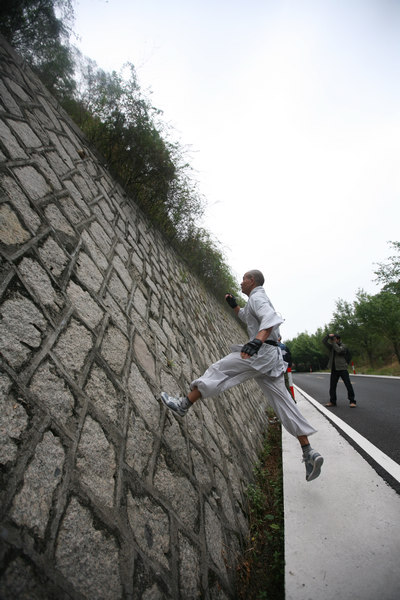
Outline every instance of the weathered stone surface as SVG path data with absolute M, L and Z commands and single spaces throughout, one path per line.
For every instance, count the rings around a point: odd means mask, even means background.
M 225 566 L 222 555 L 223 547 L 223 543 L 221 523 L 216 514 L 207 501 L 205 504 L 205 526 L 207 545 L 208 550 L 212 559 L 221 572 L 225 572 Z
M 56 553 L 56 566 L 62 573 L 83 596 L 89 599 L 96 598 L 100 600 L 120 600 L 122 593 L 118 564 L 119 558 L 116 541 L 106 532 L 96 528 L 90 511 L 82 506 L 76 499 L 72 498 L 61 526 Z
M 3 576 L 0 580 L 0 597 L 4 600 L 54 600 L 54 594 L 48 589 L 52 587 L 47 579 L 39 578 L 34 571 L 31 565 L 22 559 L 18 557 L 7 566 Z M 58 591 L 58 598 L 66 600 L 66 596 L 60 591 Z
M 67 329 L 61 335 L 58 342 L 55 347 L 54 351 L 63 364 L 71 373 L 74 377 L 78 377 L 83 366 L 86 357 L 93 344 L 92 336 L 85 326 L 79 324 L 75 319 L 72 319 Z
M 0 312 L 1 319 L 0 324 L 0 349 L 6 359 L 13 367 L 17 367 L 21 366 L 31 353 L 31 349 L 35 349 L 40 346 L 42 338 L 41 332 L 45 330 L 46 326 L 46 322 L 41 313 L 32 302 L 25 298 L 17 296 L 15 298 L 5 301 L 1 307 Z
M 74 406 L 74 397 L 63 379 L 58 375 L 55 367 L 47 361 L 38 368 L 33 377 L 30 386 L 30 390 L 36 397 L 39 404 L 47 409 L 53 417 L 64 423 L 72 415 Z
M 136 365 L 132 362 L 128 383 L 128 388 L 133 404 L 142 417 L 151 428 L 152 430 L 156 429 L 159 425 L 160 411 L 160 407 L 154 396 Z
M 81 282 L 90 290 L 94 292 L 98 292 L 102 283 L 103 277 L 101 273 L 92 260 L 83 252 L 81 252 L 78 258 L 76 270 L 77 270 L 77 275 Z
M 95 406 L 106 414 L 109 419 L 117 425 L 122 417 L 122 413 L 124 406 L 123 402 L 119 397 L 119 395 L 116 389 L 103 370 L 94 365 L 87 383 L 85 387 L 85 392 L 92 401 Z
M 27 526 L 43 537 L 47 523 L 52 502 L 53 493 L 61 479 L 65 455 L 60 441 L 50 432 L 46 432 L 36 449 L 35 455 L 26 472 L 22 489 L 15 498 L 11 515 L 16 523 Z
M 99 324 L 103 316 L 103 311 L 91 297 L 89 293 L 85 291 L 79 286 L 72 281 L 70 281 L 67 289 L 67 293 L 72 303 L 75 307 L 79 316 L 89 327 L 94 328 Z
M 27 158 L 27 155 L 13 134 L 8 124 L 9 123 L 0 122 L 0 137 L 3 141 L 7 148 L 9 154 L 11 159 L 23 158 Z
M 179 566 L 180 588 L 183 597 L 194 599 L 201 597 L 200 586 L 200 562 L 199 553 L 186 537 L 179 533 L 178 537 L 179 541 Z
M 85 421 L 78 447 L 77 459 L 76 466 L 82 480 L 102 501 L 105 505 L 112 506 L 113 502 L 115 468 L 115 453 L 112 445 L 108 442 L 100 425 L 89 416 L 88 416 Z
M 41 142 L 39 138 L 35 134 L 31 127 L 27 123 L 20 121 L 10 119 L 6 119 L 9 126 L 13 131 L 16 136 L 20 139 L 23 146 L 29 148 L 41 147 Z
M 154 503 L 147 497 L 133 497 L 129 494 L 127 506 L 129 519 L 136 540 L 142 551 L 152 558 L 158 561 L 166 568 L 168 568 L 168 560 L 166 555 L 169 551 L 170 545 L 169 521 L 168 516 L 162 508 Z
M 19 220 L 17 214 L 6 204 L 0 205 L 0 241 L 4 244 L 8 245 L 15 244 L 22 244 L 30 238 L 29 232 L 24 229 Z
M 1 184 L 5 191 L 11 203 L 17 210 L 22 217 L 26 225 L 31 231 L 36 232 L 41 224 L 41 219 L 34 210 L 30 207 L 30 203 L 17 184 L 11 177 L 5 177 L 2 178 Z
M 30 199 L 35 201 L 40 199 L 52 191 L 44 178 L 37 170 L 30 166 L 26 166 L 22 167 L 18 167 L 13 171 L 24 189 L 27 193 Z
M 148 347 L 142 337 L 138 335 L 135 335 L 134 342 L 134 348 L 136 355 L 137 359 L 151 379 L 155 380 L 155 364 L 153 355 L 149 351 Z
M 129 345 L 127 338 L 126 338 L 117 327 L 109 326 L 105 335 L 102 346 L 102 355 L 110 366 L 116 373 L 120 373 L 124 366 Z
M 20 403 L 16 402 L 14 397 L 9 394 L 12 382 L 7 375 L 0 373 L 0 464 L 4 464 L 15 459 L 18 450 L 17 443 L 22 433 L 25 429 L 28 423 L 28 417 L 25 410 Z
M 19 265 L 19 270 L 25 279 L 28 285 L 33 289 L 35 296 L 39 298 L 44 305 L 49 306 L 58 311 L 63 301 L 57 295 L 52 285 L 50 278 L 42 267 L 35 261 L 29 258 L 24 258 Z
M 173 507 L 178 517 L 186 527 L 193 529 L 198 525 L 198 496 L 192 485 L 188 479 L 182 475 L 172 472 L 168 467 L 162 455 L 161 455 L 158 462 L 154 479 L 154 484 L 169 501 Z
M 64 269 L 68 261 L 68 259 L 65 253 L 59 245 L 55 242 L 53 238 L 49 237 L 44 243 L 42 247 L 39 247 L 39 253 L 42 260 L 45 265 L 55 276 L 59 276 Z
M 144 470 L 147 466 L 149 458 L 153 450 L 154 438 L 153 434 L 147 428 L 142 419 L 138 416 L 131 414 L 128 430 L 125 453 L 125 460 L 128 465 L 136 471 L 139 475 L 143 475 Z
M 56 230 L 64 233 L 70 236 L 74 236 L 74 231 L 69 224 L 67 220 L 57 206 L 53 204 L 49 204 L 45 209 L 45 214 L 48 221 L 51 226 Z
M 8 508 L 1 514 L 0 529 L 5 548 L 0 569 L 0 597 L 36 600 L 105 599 L 160 600 L 206 597 L 212 600 L 234 600 L 235 558 L 248 534 L 245 493 L 262 440 L 266 402 L 256 384 L 248 382 L 216 398 L 197 402 L 183 420 L 169 412 L 160 401 L 161 389 L 180 397 L 207 367 L 245 337 L 239 325 L 203 287 L 96 158 L 87 141 L 27 67 L 0 39 L 0 121 L 1 147 L 0 269 L 0 365 L 6 367 L 0 377 L 0 460 L 2 464 L 1 496 Z

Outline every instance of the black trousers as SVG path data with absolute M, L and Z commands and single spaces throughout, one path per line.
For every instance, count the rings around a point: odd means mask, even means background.
M 330 396 L 330 402 L 336 405 L 337 399 L 336 390 L 339 379 L 341 377 L 347 389 L 349 402 L 354 403 L 355 394 L 351 383 L 349 374 L 347 370 L 332 370 L 330 380 L 330 388 L 329 392 Z

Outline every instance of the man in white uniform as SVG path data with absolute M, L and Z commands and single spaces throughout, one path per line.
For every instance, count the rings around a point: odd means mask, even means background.
M 264 278 L 259 270 L 251 270 L 244 275 L 241 285 L 242 292 L 250 298 L 244 308 L 240 308 L 231 294 L 225 296 L 226 300 L 240 319 L 246 323 L 250 339 L 244 346 L 233 346 L 230 354 L 209 367 L 203 375 L 191 383 L 191 389 L 186 397 L 178 398 L 171 397 L 165 392 L 161 392 L 161 399 L 166 406 L 181 417 L 185 416 L 192 404 L 201 398 L 213 397 L 240 383 L 252 378 L 257 382 L 282 424 L 288 432 L 297 437 L 303 450 L 303 458 L 306 468 L 306 480 L 311 481 L 319 476 L 323 462 L 323 457 L 309 445 L 308 436 L 317 432 L 301 414 L 285 385 L 284 376 L 287 366 L 282 357 L 282 353 L 278 343 L 279 325 L 284 321 L 275 311 L 263 288 Z

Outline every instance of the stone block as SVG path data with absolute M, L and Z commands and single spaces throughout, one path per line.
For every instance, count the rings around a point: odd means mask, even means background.
M 128 291 L 123 283 L 120 278 L 114 270 L 108 282 L 108 290 L 113 297 L 117 302 L 122 309 L 125 310 L 127 304 L 128 298 Z
M 100 322 L 103 316 L 103 311 L 92 298 L 89 293 L 85 291 L 71 280 L 69 283 L 67 290 L 67 294 L 71 302 L 74 306 L 79 316 L 90 328 L 94 329 Z
M 114 448 L 108 441 L 100 425 L 93 419 L 87 415 L 82 431 L 77 451 L 76 467 L 82 482 L 90 488 L 93 493 L 101 499 L 101 502 L 107 506 L 113 506 L 114 484 L 114 478 L 116 465 Z
M 17 103 L 7 88 L 1 80 L 0 82 L 0 97 L 5 106 L 10 113 L 18 116 L 22 116 L 22 113 Z
M 89 331 L 84 326 L 79 324 L 75 319 L 72 319 L 67 328 L 61 335 L 54 349 L 55 353 L 61 361 L 66 369 L 77 379 L 83 366 L 86 357 L 93 345 L 92 337 Z
M 20 367 L 31 354 L 33 349 L 39 348 L 42 340 L 42 333 L 46 328 L 46 322 L 42 314 L 31 301 L 18 295 L 13 298 L 5 301 L 0 309 L 0 348 L 6 360 L 15 368 Z
M 8 126 L 4 122 L 0 121 L 0 138 L 7 150 L 8 154 L 11 159 L 26 159 L 27 155 L 17 140 Z
M 72 394 L 68 387 L 57 371 L 56 367 L 48 361 L 41 364 L 33 376 L 29 387 L 30 391 L 35 395 L 38 403 L 50 412 L 51 416 L 62 423 L 66 423 L 68 419 L 72 416 L 75 402 Z
M 126 442 L 125 453 L 125 462 L 141 476 L 142 476 L 148 464 L 149 459 L 153 450 L 154 440 L 154 433 L 149 431 L 141 417 L 138 416 L 131 412 Z
M 12 383 L 6 374 L 0 373 L 0 464 L 4 465 L 8 462 L 14 461 L 17 454 L 18 448 L 17 444 L 28 423 L 28 417 L 26 412 L 22 405 L 16 401 L 13 395 L 9 393 Z
M 62 297 L 57 294 L 46 271 L 42 268 L 38 262 L 30 258 L 24 257 L 19 266 L 19 271 L 23 277 L 28 287 L 32 292 L 44 305 L 52 308 L 58 312 L 63 303 Z
M 129 345 L 128 340 L 117 327 L 109 326 L 104 337 L 101 351 L 102 355 L 113 370 L 117 373 L 121 373 L 124 366 Z
M 134 340 L 134 349 L 136 357 L 138 361 L 150 378 L 155 381 L 156 377 L 155 372 L 155 363 L 153 355 L 150 352 L 145 342 L 142 337 L 136 334 Z
M 44 575 L 38 576 L 30 564 L 19 557 L 11 561 L 0 578 L 0 599 L 5 600 L 54 600 L 55 596 L 54 591 L 54 587 Z M 57 590 L 57 600 L 68 600 L 67 595 L 60 590 Z
M 128 380 L 128 390 L 133 403 L 136 409 L 153 431 L 159 427 L 160 411 L 160 406 L 144 379 L 135 363 L 132 363 Z
M 119 571 L 119 557 L 118 546 L 115 539 L 108 532 L 97 528 L 94 523 L 92 515 L 89 510 L 81 505 L 76 498 L 72 498 L 60 527 L 56 550 L 56 567 L 71 583 L 79 594 L 88 599 L 119 600 L 123 597 Z
M 85 218 L 81 211 L 76 205 L 72 198 L 66 196 L 59 199 L 59 205 L 62 209 L 64 214 L 65 214 L 72 225 L 76 225 L 81 222 Z
M 1 184 L 10 200 L 10 202 L 22 217 L 25 224 L 31 231 L 36 232 L 41 224 L 41 220 L 35 211 L 31 207 L 26 197 L 22 192 L 21 189 L 11 177 L 4 176 L 2 180 Z
M 30 234 L 21 224 L 16 213 L 6 204 L 2 204 L 0 207 L 0 241 L 6 245 L 20 245 L 30 239 Z
M 220 520 L 208 502 L 205 502 L 205 530 L 208 553 L 215 565 L 222 573 L 226 573 L 222 552 L 224 544 Z
M 156 487 L 170 503 L 175 514 L 182 523 L 191 530 L 198 531 L 199 523 L 198 524 L 199 514 L 199 501 L 198 494 L 191 483 L 188 478 L 181 474 L 171 471 L 168 467 L 163 456 L 160 455 L 157 465 L 153 483 Z
M 189 598 L 193 600 L 201 598 L 200 578 L 200 553 L 193 545 L 186 536 L 185 536 L 180 532 L 178 533 L 179 553 L 179 566 L 180 594 L 182 598 Z
M 39 200 L 51 192 L 51 189 L 43 176 L 32 166 L 25 166 L 21 167 L 14 168 L 14 173 L 31 200 Z
M 95 365 L 92 369 L 87 383 L 85 387 L 85 391 L 95 407 L 100 410 L 116 425 L 118 425 L 123 416 L 124 402 L 120 395 L 104 371 Z
M 93 240 L 91 236 L 85 230 L 81 237 L 82 241 L 84 242 L 89 253 L 92 259 L 100 270 L 106 271 L 108 264 L 107 260 L 103 253 L 100 250 Z
M 127 509 L 129 521 L 136 540 L 138 545 L 144 553 L 161 564 L 167 569 L 169 568 L 167 555 L 170 549 L 170 536 L 169 519 L 167 514 L 162 508 L 147 497 L 136 497 L 129 494 L 127 500 Z
M 45 266 L 57 277 L 62 273 L 68 261 L 68 259 L 65 253 L 60 246 L 56 243 L 52 237 L 48 237 L 42 246 L 38 248 L 39 253 L 42 260 Z
M 90 290 L 96 293 L 98 292 L 101 286 L 103 280 L 103 276 L 91 258 L 84 252 L 80 252 L 77 262 L 76 269 L 77 276 L 80 281 Z
M 59 209 L 55 204 L 49 204 L 45 209 L 45 215 L 50 225 L 56 230 L 66 234 L 71 237 L 75 236 L 74 235 L 74 231 L 68 222 Z
M 61 480 L 65 456 L 61 442 L 49 431 L 44 434 L 43 439 L 38 445 L 33 459 L 25 473 L 23 487 L 14 500 L 11 516 L 18 525 L 25 525 L 43 538 L 49 517 L 54 491 Z
M 42 144 L 41 140 L 37 137 L 32 128 L 25 122 L 8 119 L 7 122 L 9 126 L 20 140 L 22 145 L 27 148 L 39 148 Z

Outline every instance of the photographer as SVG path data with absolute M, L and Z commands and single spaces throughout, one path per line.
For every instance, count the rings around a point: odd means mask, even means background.
M 342 379 L 347 389 L 350 407 L 354 408 L 356 405 L 354 390 L 350 381 L 350 377 L 347 368 L 346 353 L 347 355 L 347 347 L 342 343 L 339 334 L 330 334 L 325 336 L 322 340 L 324 344 L 330 351 L 328 366 L 331 370 L 330 385 L 329 393 L 331 401 L 324 406 L 331 407 L 336 406 L 337 400 L 336 389 L 340 377 Z

